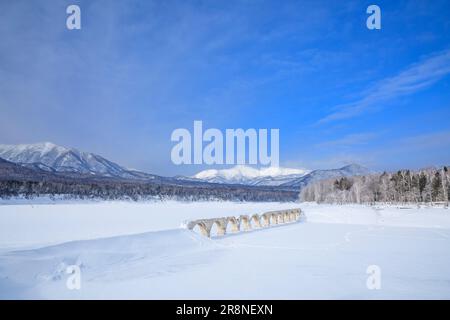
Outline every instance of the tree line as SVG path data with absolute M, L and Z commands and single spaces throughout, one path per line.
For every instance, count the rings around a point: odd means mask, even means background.
M 52 180 L 46 179 L 38 180 L 10 179 L 0 179 L 0 198 L 8 198 L 20 196 L 27 198 L 32 198 L 40 196 L 48 196 L 52 197 L 61 196 L 74 199 L 130 200 L 134 201 L 156 199 L 160 200 L 165 199 L 171 199 L 192 201 L 211 200 L 250 201 L 274 201 L 278 202 L 294 201 L 298 201 L 298 192 L 294 191 L 282 190 L 276 188 L 256 187 L 233 185 L 216 185 L 212 186 L 198 185 L 184 185 L 118 181 L 110 180 L 100 180 L 90 181 L 58 177 L 57 179 Z
M 449 168 L 445 166 L 439 169 L 433 168 L 416 171 L 404 170 L 400 170 L 394 173 L 383 172 L 382 174 L 372 174 L 368 175 L 325 180 L 318 181 L 307 186 L 300 191 L 300 201 L 314 201 L 320 203 L 423 203 L 445 202 L 450 202 L 450 175 Z

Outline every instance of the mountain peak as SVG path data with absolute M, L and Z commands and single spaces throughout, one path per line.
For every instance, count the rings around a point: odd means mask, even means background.
M 51 142 L 36 142 L 38 143 L 27 144 L 7 145 L 3 145 L 5 144 L 0 145 L 0 149 L 4 152 L 8 151 L 11 152 L 15 151 L 17 153 L 23 152 L 28 150 L 31 151 L 37 152 L 46 153 L 54 149 L 56 149 L 60 151 L 61 152 L 70 149 L 63 147 L 59 146 Z
M 46 141 L 44 142 L 39 142 L 34 144 L 30 144 L 29 146 L 33 146 L 38 147 L 49 149 L 54 148 L 64 148 L 62 147 L 57 145 L 51 142 Z
M 357 175 L 359 174 L 364 175 L 362 174 L 367 174 L 371 171 L 365 167 L 355 163 L 352 163 L 341 168 L 338 170 L 343 170 L 352 173 L 353 175 Z
M 356 163 L 351 163 L 349 164 L 344 166 L 340 169 L 347 168 L 362 168 L 364 167 Z
M 0 145 L 0 157 L 8 161 L 16 163 L 24 166 L 41 169 L 49 171 L 64 172 L 87 174 L 97 174 L 106 176 L 129 177 L 128 171 L 122 167 L 102 157 L 92 153 L 82 152 L 75 149 L 63 147 L 50 142 L 38 142 L 40 143 L 12 145 Z

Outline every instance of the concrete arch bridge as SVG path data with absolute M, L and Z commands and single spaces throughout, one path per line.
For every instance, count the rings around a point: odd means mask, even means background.
M 294 209 L 267 212 L 259 215 L 260 214 L 233 216 L 205 219 L 192 220 L 187 223 L 187 228 L 193 231 L 195 227 L 199 227 L 201 234 L 207 237 L 211 237 L 211 230 L 215 225 L 217 228 L 217 235 L 220 236 L 230 233 L 235 233 L 243 231 L 248 231 L 254 229 L 270 227 L 270 226 L 294 222 L 298 221 L 304 215 L 300 208 Z

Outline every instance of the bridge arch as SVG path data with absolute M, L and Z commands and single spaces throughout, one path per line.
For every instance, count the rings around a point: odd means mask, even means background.
M 270 224 L 273 225 L 277 225 L 278 223 L 278 219 L 277 214 L 273 213 L 270 216 Z
M 220 220 L 214 220 L 211 225 L 210 232 L 209 230 L 210 236 L 221 236 L 225 235 L 226 231 L 226 225 Z
M 201 222 L 196 222 L 190 229 L 197 233 L 199 233 L 204 236 L 209 237 L 210 237 L 210 231 L 205 223 Z
M 270 218 L 270 214 L 264 213 L 266 214 L 261 215 L 261 223 L 263 227 L 269 227 L 271 223 Z
M 227 233 L 232 233 L 239 232 L 239 220 L 235 217 L 231 216 L 233 217 L 228 217 L 227 221 L 226 232 Z

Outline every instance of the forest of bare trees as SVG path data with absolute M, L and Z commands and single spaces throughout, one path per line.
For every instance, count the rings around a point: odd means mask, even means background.
M 418 171 L 403 170 L 393 173 L 372 174 L 363 176 L 347 177 L 336 179 L 324 180 L 313 183 L 302 189 L 300 196 L 300 201 L 313 201 L 321 203 L 436 203 L 440 202 L 448 203 L 450 200 L 450 174 L 448 166 L 438 169 L 426 169 Z
M 236 185 L 200 185 L 196 186 L 184 185 L 130 182 L 109 180 L 100 181 L 96 180 L 93 181 L 79 180 L 71 178 L 61 178 L 57 180 L 23 181 L 18 179 L 14 180 L 4 180 L 0 179 L 0 198 L 8 198 L 22 196 L 26 198 L 32 198 L 42 196 L 48 196 L 52 197 L 63 196 L 73 199 L 77 198 L 82 199 L 127 200 L 169 199 L 193 201 L 210 200 L 249 201 L 278 201 L 282 202 L 287 201 L 296 201 L 298 198 L 298 191 L 280 190 L 273 187 L 255 187 Z

